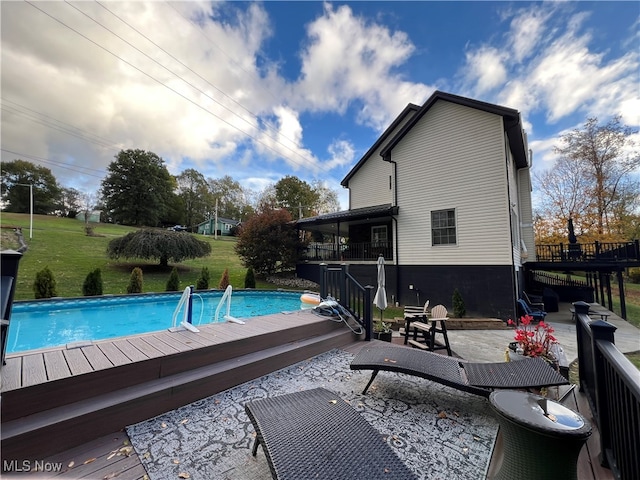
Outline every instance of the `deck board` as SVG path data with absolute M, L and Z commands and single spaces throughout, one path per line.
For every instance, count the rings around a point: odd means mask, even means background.
M 6 358 L 6 364 L 2 368 L 1 383 L 2 381 L 2 389 L 11 390 L 22 387 L 22 357 L 15 357 L 13 358 Z
M 45 352 L 43 353 L 48 380 L 53 380 L 70 377 L 71 376 L 71 372 L 62 351 L 58 350 Z
M 63 353 L 66 359 L 70 369 L 73 375 L 78 375 L 91 372 L 93 370 L 89 362 L 84 355 L 81 349 L 77 348 L 72 348 L 74 349 L 63 350 Z
M 102 351 L 95 345 L 91 345 L 89 346 L 81 348 L 82 352 L 88 360 L 94 371 L 113 367 L 113 365 Z
M 119 349 L 131 362 L 143 361 L 149 358 L 144 352 L 137 348 L 128 340 L 118 340 L 113 342 L 113 345 Z
M 96 345 L 103 353 L 108 359 L 112 365 L 117 366 L 124 365 L 132 362 L 118 347 L 114 342 L 101 342 Z
M 144 341 L 154 348 L 161 352 L 162 355 L 169 355 L 174 354 L 180 351 L 172 346 L 171 346 L 164 342 L 163 342 L 154 335 L 144 337 Z
M 163 356 L 164 352 L 156 348 L 151 344 L 141 337 L 134 337 L 127 340 L 135 349 L 143 354 L 148 358 L 157 358 Z
M 22 370 L 22 386 L 27 386 L 34 385 L 46 382 L 47 380 L 46 370 L 44 362 L 44 357 L 42 353 L 37 353 L 35 354 L 31 354 L 23 357 Z

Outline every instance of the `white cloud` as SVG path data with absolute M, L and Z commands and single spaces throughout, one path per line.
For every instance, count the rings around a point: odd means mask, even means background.
M 324 14 L 307 26 L 308 43 L 301 53 L 302 61 L 301 77 L 294 91 L 295 101 L 309 109 L 317 111 L 344 113 L 350 104 L 357 101 L 362 105 L 358 119 L 360 123 L 382 131 L 409 102 L 422 103 L 434 89 L 424 84 L 407 82 L 399 75 L 392 72 L 394 68 L 406 62 L 416 49 L 405 33 L 400 31 L 392 32 L 387 28 L 378 24 L 367 23 L 363 18 L 356 17 L 348 6 L 344 5 L 336 8 L 329 4 L 324 5 Z
M 466 57 L 466 62 L 468 71 L 466 75 L 474 80 L 475 84 L 474 89 L 476 95 L 481 95 L 503 84 L 507 79 L 507 71 L 504 65 L 505 55 L 495 48 L 484 46 L 479 49 L 467 52 Z

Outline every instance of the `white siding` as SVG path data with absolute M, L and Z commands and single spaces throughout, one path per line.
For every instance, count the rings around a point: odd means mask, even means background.
M 507 185 L 506 158 L 503 123 L 501 116 L 440 100 L 434 105 L 391 152 L 391 158 L 398 163 L 398 258 L 400 265 L 512 265 L 512 253 Z M 456 210 L 457 245 L 431 246 L 430 211 L 452 208 Z
M 383 142 L 378 150 L 373 152 L 369 158 L 349 181 L 350 199 L 350 209 L 394 203 L 393 192 L 393 185 L 390 186 L 390 178 L 393 183 L 393 166 L 390 162 L 385 162 L 380 155 L 380 151 L 384 148 L 387 142 Z M 397 128 L 389 135 L 388 140 L 392 139 L 396 134 L 412 116 L 410 113 L 405 120 L 399 124 Z
M 518 170 L 518 181 L 520 208 L 520 220 L 521 236 L 524 241 L 528 254 L 526 258 L 522 258 L 523 262 L 530 261 L 536 261 L 535 250 L 535 243 L 533 223 L 533 216 L 531 196 L 532 189 L 531 184 L 530 169 L 527 168 Z

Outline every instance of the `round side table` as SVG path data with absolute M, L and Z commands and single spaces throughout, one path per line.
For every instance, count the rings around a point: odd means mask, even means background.
M 582 447 L 593 431 L 589 422 L 579 414 L 556 402 L 531 393 L 507 390 L 492 392 L 489 399 L 492 407 L 497 414 L 503 437 L 504 452 L 503 461 L 494 480 L 535 480 L 549 478 L 556 478 L 566 480 L 577 480 L 577 460 Z

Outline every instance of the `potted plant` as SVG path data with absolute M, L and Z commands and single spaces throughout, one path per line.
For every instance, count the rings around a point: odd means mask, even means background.
M 391 342 L 392 340 L 392 331 L 389 323 L 385 322 L 382 320 L 374 320 L 374 338 L 384 341 Z
M 555 346 L 557 343 L 556 339 L 553 335 L 554 330 L 552 326 L 543 321 L 533 324 L 533 317 L 529 315 L 525 315 L 520 318 L 520 324 L 515 328 L 514 342 L 511 342 L 507 351 L 507 360 L 517 360 L 526 357 L 541 357 L 558 369 L 558 358 L 554 355 Z M 508 319 L 508 325 L 515 325 L 515 321 Z

